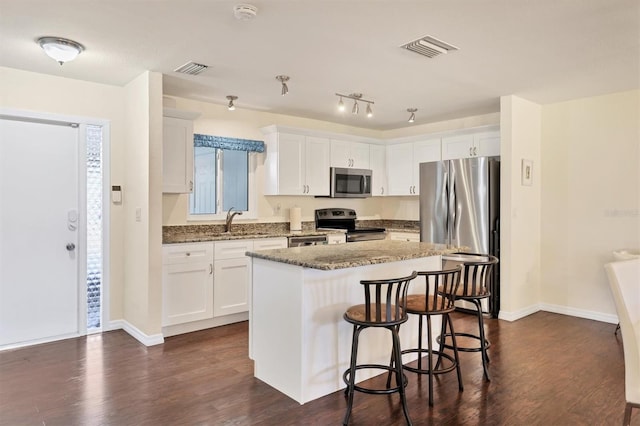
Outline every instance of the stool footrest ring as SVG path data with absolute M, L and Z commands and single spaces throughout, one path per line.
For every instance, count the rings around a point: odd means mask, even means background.
M 391 387 L 383 389 L 377 389 L 365 388 L 354 383 L 354 390 L 357 391 L 370 394 L 389 394 L 401 391 L 399 386 Z M 355 370 L 368 369 L 378 369 L 397 374 L 396 369 L 386 365 L 374 364 L 364 364 L 355 366 Z M 351 369 L 347 369 L 343 375 L 343 380 L 348 387 Z M 403 379 L 404 387 L 406 388 L 408 381 L 407 377 L 403 373 Z
M 476 347 L 463 347 L 457 344 L 458 351 L 467 352 L 480 352 L 484 349 L 480 346 Z M 475 339 L 479 341 L 482 340 L 480 336 L 467 333 L 462 333 L 456 332 L 455 334 L 456 338 L 463 337 L 471 338 Z M 444 334 L 444 343 L 441 345 L 445 348 L 449 349 L 453 349 L 452 345 L 446 343 L 446 337 L 451 337 L 450 333 Z M 485 338 L 485 343 L 484 348 L 485 350 L 489 349 L 491 344 L 488 339 Z M 442 336 L 437 336 L 436 341 L 440 344 Z
M 433 374 L 442 374 L 450 372 L 456 369 L 457 365 L 455 358 L 447 353 L 443 353 L 439 351 L 434 350 L 430 353 L 439 357 L 444 358 L 451 362 L 451 365 L 437 369 L 435 368 L 430 372 Z M 403 364 L 403 369 L 416 373 L 421 374 L 429 374 L 430 370 L 428 369 L 422 369 Z M 423 353 L 427 354 L 429 353 L 428 349 L 407 349 L 401 351 L 402 355 L 410 353 Z M 416 361 L 411 362 L 418 362 L 418 360 L 414 360 Z

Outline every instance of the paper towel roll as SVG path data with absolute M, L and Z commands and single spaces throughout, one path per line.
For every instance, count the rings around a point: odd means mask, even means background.
M 290 230 L 293 231 L 299 231 L 302 229 L 301 222 L 301 208 L 297 207 L 293 207 L 291 208 L 290 209 Z

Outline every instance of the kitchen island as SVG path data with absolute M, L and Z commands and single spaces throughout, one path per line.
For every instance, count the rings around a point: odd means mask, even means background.
M 348 368 L 351 345 L 352 326 L 342 319 L 345 311 L 351 305 L 363 303 L 364 295 L 360 280 L 393 278 L 410 275 L 413 271 L 441 269 L 441 256 L 459 250 L 442 245 L 413 242 L 381 240 L 333 245 L 325 245 L 247 252 L 252 259 L 253 268 L 249 353 L 254 362 L 254 376 L 275 388 L 302 404 L 343 388 L 342 374 Z M 391 339 L 388 330 L 369 329 L 363 335 L 360 341 L 359 362 L 387 364 L 390 357 Z M 409 321 L 400 328 L 401 343 L 405 345 L 417 342 L 417 319 L 410 315 Z M 410 293 L 419 292 L 422 284 L 418 278 L 410 286 Z M 361 370 L 357 380 L 369 378 Z M 434 322 L 433 327 L 437 330 L 440 326 Z

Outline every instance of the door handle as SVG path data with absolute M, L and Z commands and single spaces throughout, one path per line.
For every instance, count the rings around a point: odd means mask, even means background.
M 211 263 L 209 266 L 209 274 L 212 275 L 213 273 L 213 266 Z
M 67 243 L 66 248 L 69 251 L 73 251 L 75 248 L 75 244 L 73 243 Z

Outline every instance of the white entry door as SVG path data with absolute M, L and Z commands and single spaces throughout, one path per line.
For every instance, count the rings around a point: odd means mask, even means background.
M 81 222 L 79 204 L 79 129 L 66 125 L 62 125 L 0 119 L 0 346 L 59 339 L 81 334 L 79 308 L 79 231 Z

